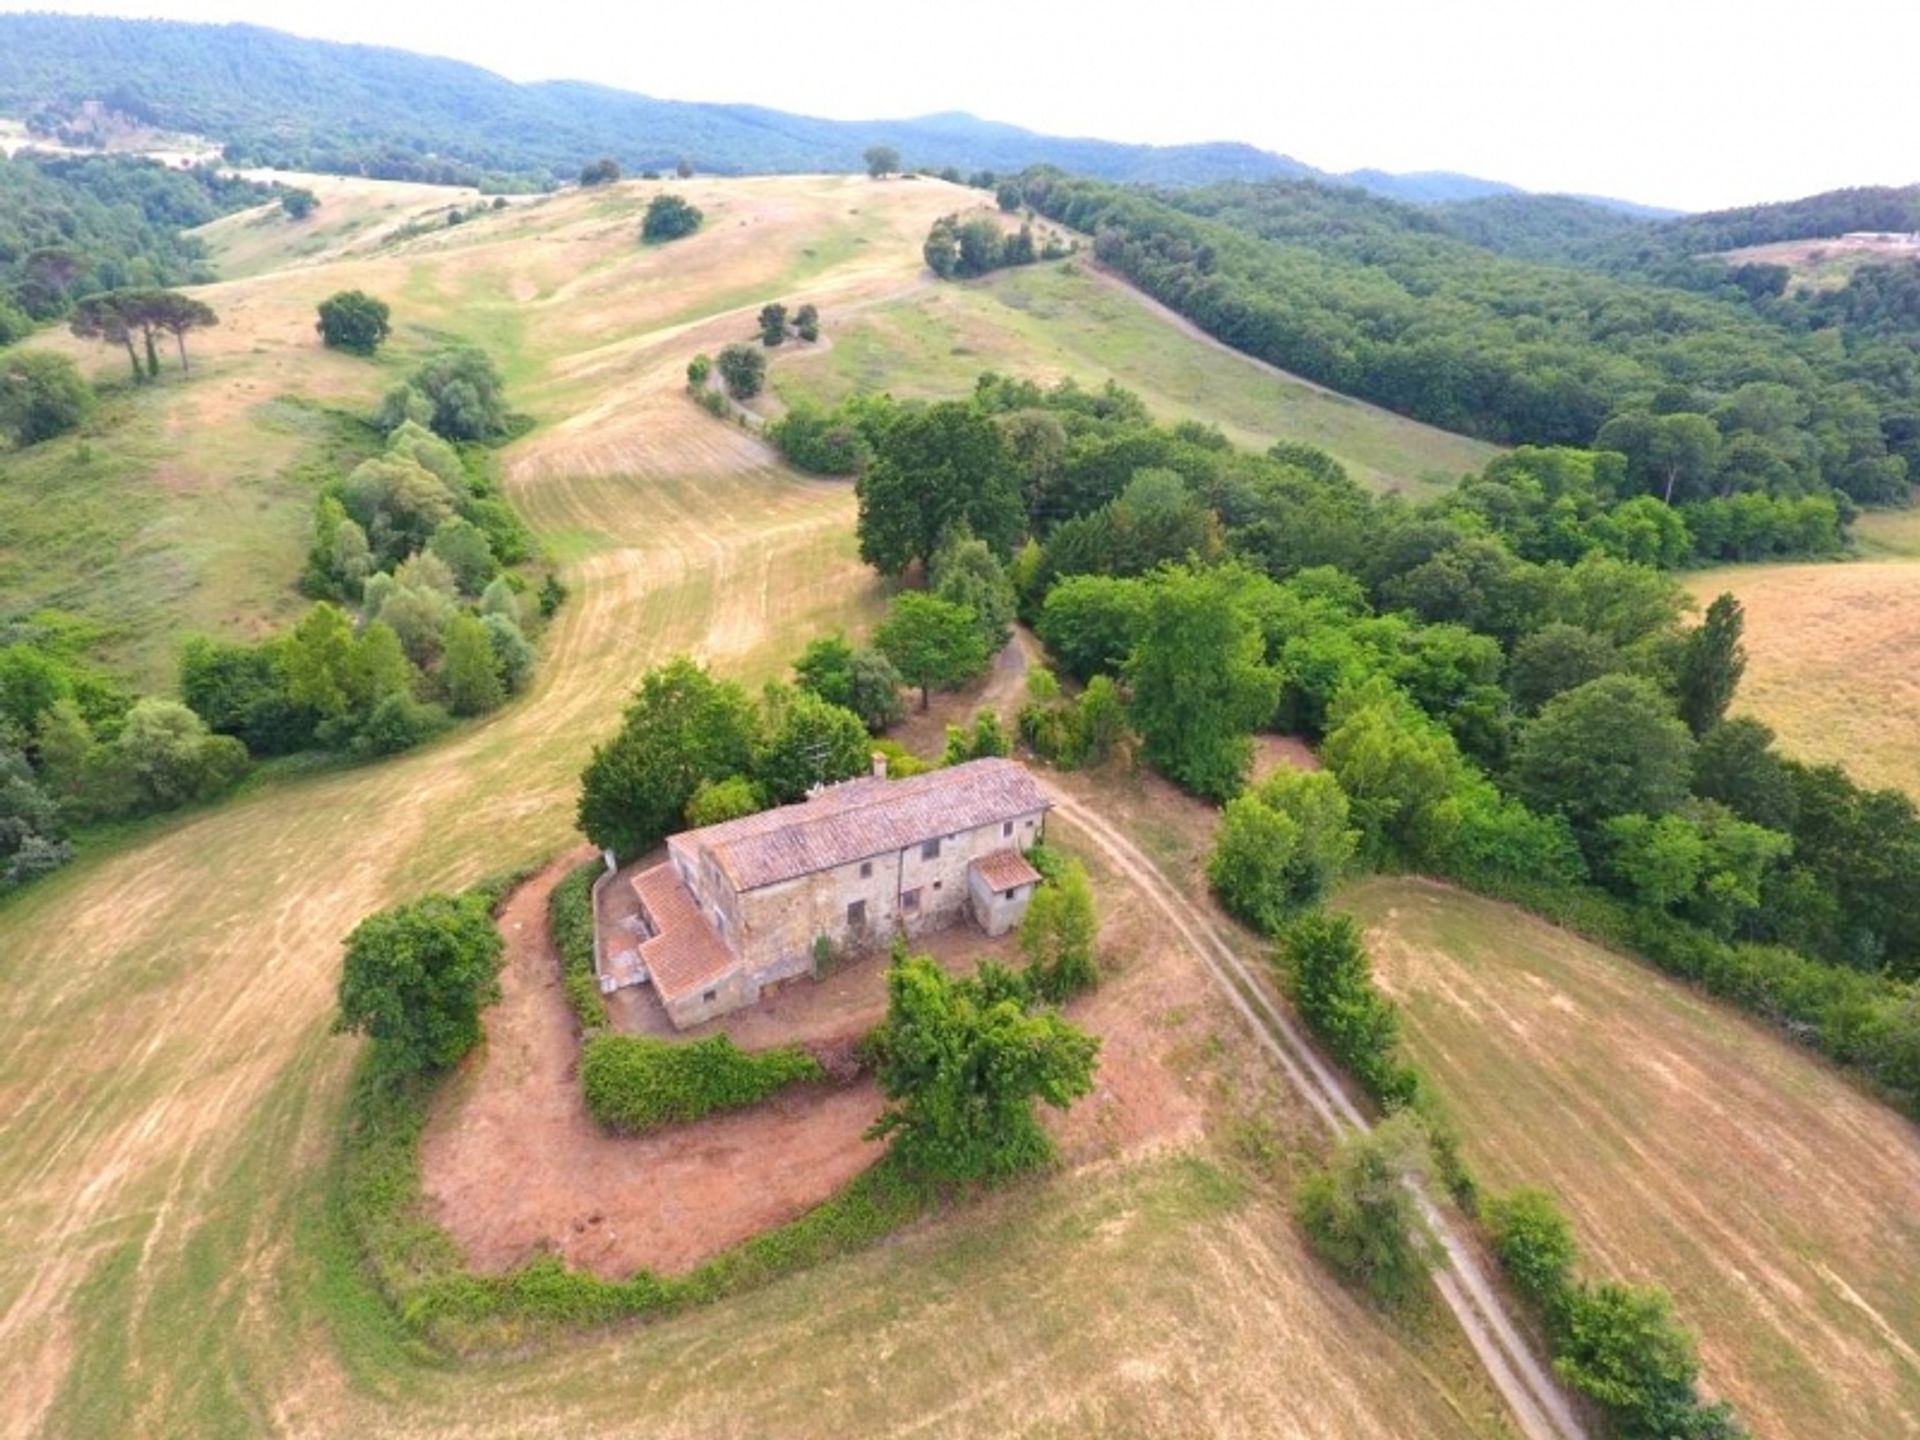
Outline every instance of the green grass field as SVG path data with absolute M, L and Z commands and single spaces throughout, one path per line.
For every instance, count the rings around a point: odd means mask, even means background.
M 779 397 L 830 403 L 858 390 L 889 390 L 901 398 L 965 395 L 984 369 L 1099 385 L 1110 378 L 1140 394 L 1158 419 L 1213 422 L 1238 444 L 1262 449 L 1280 439 L 1309 442 L 1332 453 L 1361 481 L 1377 489 L 1430 495 L 1485 465 L 1497 448 L 1445 432 L 1254 364 L 1176 323 L 1136 293 L 1102 281 L 1077 260 L 1004 271 L 975 282 L 932 284 L 849 316 L 825 315 L 832 342 L 821 354 L 795 346 L 776 357 L 771 382 Z
M 1348 886 L 1339 898 L 1369 927 L 1369 946 L 1381 984 L 1401 1002 L 1408 1044 L 1456 1116 L 1471 1166 L 1496 1189 L 1534 1183 L 1552 1189 L 1573 1217 L 1583 1251 L 1600 1273 L 1665 1284 L 1675 1295 L 1681 1319 L 1700 1336 L 1706 1385 L 1731 1400 L 1756 1437 L 1887 1436 L 1920 1432 L 1920 1208 L 1920 1130 L 1781 1038 L 1635 963 L 1503 906 L 1429 882 L 1381 877 Z
M 882 590 L 854 555 L 851 489 L 783 472 L 756 441 L 700 412 L 681 392 L 686 357 L 743 333 L 763 298 L 813 299 L 830 318 L 913 292 L 921 234 L 956 198 L 937 182 L 879 187 L 853 179 L 690 183 L 710 221 L 701 237 L 645 252 L 602 197 L 570 197 L 382 250 L 313 254 L 297 232 L 249 252 L 259 272 L 209 292 L 222 317 L 197 379 L 135 396 L 92 444 L 111 474 L 87 503 L 103 547 L 191 518 L 164 481 L 204 486 L 207 503 L 270 520 L 202 536 L 190 587 L 153 603 L 126 655 L 158 657 L 197 605 L 242 630 L 278 613 L 230 578 L 251 566 L 263 593 L 306 536 L 295 485 L 341 436 L 287 394 L 352 411 L 437 335 L 493 344 L 538 428 L 505 454 L 508 492 L 564 563 L 574 597 L 548 635 L 534 688 L 488 720 L 382 765 L 279 777 L 222 805 L 131 833 L 0 906 L 0 1374 L 0 1435 L 876 1434 L 1500 1436 L 1507 1428 L 1461 1337 L 1429 1315 L 1390 1321 L 1357 1301 L 1311 1259 L 1284 1213 L 1283 1190 L 1307 1127 L 1263 1077 L 1220 1079 L 1231 1036 L 1207 1039 L 1191 1070 L 1210 1103 L 1245 1095 L 1266 1123 L 1154 1159 L 1122 1155 L 1031 1183 L 740 1301 L 486 1365 L 453 1366 L 417 1352 L 370 1292 L 329 1209 L 329 1175 L 354 1042 L 328 1037 L 342 936 L 367 912 L 430 887 L 451 888 L 571 845 L 575 775 L 643 670 L 681 650 L 751 683 L 772 675 L 811 634 L 873 619 Z M 396 300 L 397 354 L 373 366 L 317 350 L 310 332 L 316 299 L 352 284 Z M 72 479 L 53 450 L 38 485 L 63 502 Z M 29 570 L 7 603 L 38 604 Z M 131 568 L 110 581 L 136 595 L 148 582 Z M 273 426 L 288 427 L 283 450 L 258 451 Z

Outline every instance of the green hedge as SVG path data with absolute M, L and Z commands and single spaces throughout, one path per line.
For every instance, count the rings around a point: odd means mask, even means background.
M 597 1122 L 618 1133 L 641 1133 L 669 1124 L 691 1122 L 715 1111 L 752 1105 L 792 1084 L 825 1079 L 825 1071 L 811 1055 L 795 1046 L 754 1053 L 742 1051 L 724 1034 L 689 1042 L 672 1042 L 631 1035 L 604 1033 L 589 1037 L 582 1051 L 581 1077 L 587 1108 Z
M 609 1018 L 598 984 L 595 965 L 595 942 L 592 888 L 605 868 L 597 858 L 574 868 L 550 894 L 548 908 L 549 929 L 561 957 L 564 992 L 581 1026 L 589 1031 L 606 1027 Z

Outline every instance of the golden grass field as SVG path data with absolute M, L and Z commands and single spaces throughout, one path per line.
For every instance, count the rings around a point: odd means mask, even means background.
M 1410 1051 L 1432 1073 L 1458 1121 L 1470 1164 L 1495 1189 L 1535 1183 L 1554 1191 L 1571 1215 L 1589 1263 L 1601 1273 L 1666 1284 L 1701 1343 L 1706 1385 L 1728 1398 L 1759 1440 L 1916 1435 L 1920 1422 L 1920 1130 L 1774 1034 L 1652 972 L 1545 923 L 1433 882 L 1380 877 L 1349 885 L 1340 899 L 1367 925 L 1377 976 L 1401 1004 Z
M 1167 309 L 1080 258 L 1013 269 L 964 283 L 925 285 L 866 307 L 836 330 L 824 352 L 794 348 L 776 358 L 771 383 L 780 397 L 831 403 L 858 389 L 888 389 L 903 398 L 943 398 L 970 393 L 976 375 L 988 369 L 1097 386 L 1110 376 L 1140 394 L 1155 415 L 1166 420 L 1194 419 L 1219 426 L 1236 444 L 1262 450 L 1281 438 L 1314 444 L 1334 455 L 1365 485 L 1425 497 L 1484 467 L 1499 447 L 1431 427 L 1275 369 L 1232 351 Z
M 486 722 L 382 765 L 276 779 L 226 804 L 132 835 L 0 907 L 0 1436 L 1099 1435 L 1495 1436 L 1507 1427 L 1460 1337 L 1430 1315 L 1390 1321 L 1355 1300 L 1311 1260 L 1285 1214 L 1282 1184 L 1307 1126 L 1287 1101 L 1206 1077 L 1231 1072 L 1232 1033 L 1202 1043 L 1192 1071 L 1224 1114 L 1250 1105 L 1265 1123 L 1216 1135 L 1199 1153 L 1119 1156 L 1035 1183 L 734 1303 L 488 1365 L 451 1366 L 414 1353 L 366 1286 L 328 1208 L 327 1176 L 355 1043 L 327 1035 L 342 935 L 378 906 L 544 856 L 571 842 L 574 774 L 644 668 L 682 649 L 749 681 L 775 672 L 804 636 L 872 618 L 880 589 L 854 558 L 849 488 L 799 479 L 680 394 L 686 357 L 747 333 L 762 301 L 813 299 L 832 334 L 839 315 L 914 294 L 925 227 L 964 198 L 943 185 L 793 178 L 678 184 L 709 216 L 699 236 L 656 250 L 633 243 L 648 185 L 553 197 L 389 247 L 372 234 L 417 202 L 375 182 L 340 182 L 314 219 L 343 231 L 326 245 L 282 219 L 229 218 L 214 236 L 251 274 L 207 289 L 224 324 L 201 343 L 199 375 L 142 393 L 90 443 L 120 467 L 98 485 L 104 532 L 168 553 L 167 528 L 249 515 L 182 558 L 176 589 L 147 612 L 126 652 L 158 675 L 166 639 L 191 622 L 245 632 L 290 614 L 317 438 L 264 446 L 283 396 L 361 411 L 428 346 L 448 336 L 483 342 L 503 360 L 515 400 L 541 423 L 505 455 L 510 493 L 564 566 L 574 597 L 547 638 L 534 690 Z M 316 348 L 314 303 L 352 285 L 395 303 L 394 353 L 371 365 Z M 110 547 L 96 568 L 133 594 L 142 578 Z M 6 603 L 34 600 L 32 576 L 7 570 Z M 114 496 L 137 513 L 131 536 L 115 531 Z M 1169 330 L 1163 351 L 1178 363 L 1193 342 Z M 57 465 L 22 482 L 5 478 L 60 492 Z
M 1920 541 L 1920 513 L 1904 511 L 1871 516 L 1861 526 L 1862 549 L 1878 557 L 1849 564 L 1792 564 L 1729 568 L 1691 577 L 1691 589 L 1703 605 L 1724 591 L 1735 593 L 1746 610 L 1745 644 L 1750 661 L 1732 711 L 1757 717 L 1776 729 L 1785 753 L 1810 761 L 1841 763 L 1863 785 L 1902 788 L 1920 800 L 1920 574 L 1920 565 L 1901 557 Z

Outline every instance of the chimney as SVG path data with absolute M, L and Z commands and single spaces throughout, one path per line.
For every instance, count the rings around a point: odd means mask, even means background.
M 875 750 L 871 755 L 872 774 L 874 778 L 885 780 L 888 775 L 888 760 L 885 754 Z

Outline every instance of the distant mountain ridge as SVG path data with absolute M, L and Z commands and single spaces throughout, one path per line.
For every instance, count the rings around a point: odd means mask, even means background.
M 1523 192 L 1512 185 L 1449 172 L 1323 171 L 1291 156 L 1232 141 L 1161 146 L 1049 135 L 955 111 L 897 120 L 837 121 L 749 105 L 664 100 L 578 80 L 518 83 L 464 62 L 387 48 L 312 40 L 257 26 L 24 13 L 0 15 L 0 112 L 54 123 L 92 99 L 158 128 L 201 133 L 223 142 L 236 162 L 433 180 L 526 183 L 569 178 L 591 159 L 610 153 L 630 171 L 670 168 L 682 158 L 711 173 L 764 173 L 857 170 L 867 146 L 893 144 L 911 166 L 1011 172 L 1042 163 L 1108 180 L 1180 186 L 1231 180 L 1316 179 L 1422 205 Z M 1602 205 L 1644 214 L 1627 202 L 1597 200 Z

